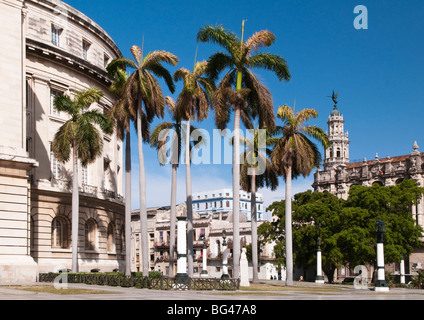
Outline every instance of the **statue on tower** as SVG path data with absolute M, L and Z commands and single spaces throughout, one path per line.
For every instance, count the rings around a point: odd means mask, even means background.
M 335 93 L 333 89 L 333 91 L 332 96 L 328 96 L 331 97 L 334 103 L 334 106 L 336 109 L 338 101 L 337 100 L 339 92 Z

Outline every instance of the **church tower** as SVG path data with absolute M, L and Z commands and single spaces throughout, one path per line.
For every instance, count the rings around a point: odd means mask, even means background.
M 337 107 L 337 99 L 338 93 L 333 93 L 332 97 L 334 104 L 334 108 L 330 114 L 327 122 L 328 126 L 329 146 L 325 151 L 324 167 L 325 169 L 348 165 L 349 161 L 349 145 L 348 132 L 345 133 L 344 128 L 344 123 L 343 116 Z

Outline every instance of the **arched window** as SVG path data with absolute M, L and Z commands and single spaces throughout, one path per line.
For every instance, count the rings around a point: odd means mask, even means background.
M 67 248 L 69 247 L 68 230 L 69 229 L 67 221 L 62 217 L 57 217 L 52 220 L 51 234 L 51 247 L 54 248 Z
M 121 241 L 121 252 L 125 252 L 125 244 L 126 246 L 125 239 L 125 227 L 123 224 L 121 228 L 121 233 L 120 237 Z
M 341 156 L 341 152 L 340 148 L 337 148 L 337 158 L 340 158 Z
M 85 249 L 88 250 L 95 250 L 96 248 L 97 227 L 97 225 L 94 219 L 90 219 L 86 221 L 85 226 Z
M 110 252 L 114 252 L 116 251 L 115 240 L 115 228 L 112 222 L 110 223 L 109 223 L 107 231 L 107 251 Z

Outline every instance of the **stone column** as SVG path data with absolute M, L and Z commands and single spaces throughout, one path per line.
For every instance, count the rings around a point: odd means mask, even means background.
M 321 247 L 320 249 L 321 241 L 319 237 L 318 239 L 317 258 L 317 273 L 315 282 L 318 283 L 323 284 L 324 282 L 324 278 L 322 274 L 322 262 L 321 251 Z
M 187 218 L 184 216 L 177 216 L 177 227 L 178 231 L 177 236 L 177 273 L 176 278 L 183 280 L 188 278 L 187 271 L 187 251 L 186 226 L 186 222 Z
M 223 258 L 222 264 L 223 272 L 221 278 L 222 279 L 226 280 L 229 279 L 228 268 L 228 254 L 226 238 L 226 233 L 224 229 L 223 232 L 223 244 L 222 242 Z
M 400 282 L 401 284 L 405 284 L 405 267 L 404 256 L 402 253 L 402 256 L 400 264 Z
M 422 226 L 423 226 L 423 206 L 424 202 L 423 199 L 423 195 L 417 202 L 417 225 Z
M 375 286 L 375 291 L 382 292 L 388 292 L 389 290 L 388 284 L 385 280 L 384 257 L 384 244 L 383 246 L 384 241 L 383 237 L 385 230 L 385 226 L 383 221 L 380 220 L 376 222 L 377 242 L 377 280 Z
M 208 277 L 207 264 L 207 243 L 206 239 L 204 239 L 203 254 L 203 265 L 202 267 L 203 269 L 201 273 L 201 277 Z
M 242 251 L 240 262 L 240 286 L 244 286 L 249 287 L 250 285 L 248 274 L 248 262 L 246 254 L 246 248 L 243 248 Z

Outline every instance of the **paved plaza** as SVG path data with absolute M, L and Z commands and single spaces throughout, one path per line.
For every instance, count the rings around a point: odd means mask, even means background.
M 243 300 L 252 302 L 262 300 L 424 300 L 424 290 L 400 288 L 393 288 L 387 293 L 375 292 L 371 289 L 356 289 L 352 286 L 346 285 L 319 284 L 303 282 L 304 283 L 295 283 L 294 287 L 285 287 L 281 281 L 260 281 L 267 288 L 273 288 L 270 290 L 263 290 L 256 288 L 242 288 L 237 291 L 217 291 L 173 290 L 157 290 L 103 286 L 79 284 L 68 284 L 69 289 L 81 289 L 103 291 L 99 294 L 60 294 L 41 292 L 28 291 L 19 289 L 15 286 L 5 285 L 0 286 L 0 300 L 115 300 L 147 300 L 188 301 L 215 301 L 218 303 L 231 300 Z M 24 286 L 52 286 L 52 284 L 46 283 L 29 283 Z

